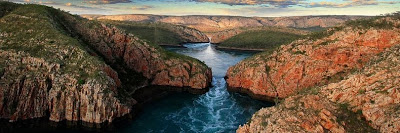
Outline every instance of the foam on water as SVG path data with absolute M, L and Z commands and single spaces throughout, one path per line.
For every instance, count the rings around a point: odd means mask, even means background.
M 260 101 L 254 100 L 246 96 L 235 93 L 228 92 L 226 88 L 226 82 L 223 78 L 228 68 L 243 59 L 253 54 L 254 53 L 234 52 L 229 52 L 216 50 L 212 44 L 206 43 L 201 43 L 197 44 L 185 44 L 183 48 L 166 48 L 169 50 L 173 51 L 193 57 L 205 62 L 208 66 L 212 68 L 213 74 L 212 88 L 206 94 L 200 95 L 193 95 L 186 93 L 181 93 L 173 94 L 159 101 L 153 102 L 146 106 L 141 114 L 131 123 L 126 127 L 121 129 L 121 132 L 204 132 L 208 132 L 212 133 L 217 132 L 234 132 L 240 124 L 244 124 L 250 118 L 253 113 L 262 107 L 271 106 L 272 104 L 265 103 Z

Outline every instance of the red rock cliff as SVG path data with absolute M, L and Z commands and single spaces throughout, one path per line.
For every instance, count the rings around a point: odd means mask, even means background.
M 323 86 L 311 88 L 300 92 L 287 98 L 274 107 L 265 108 L 255 113 L 249 123 L 239 127 L 237 133 L 260 132 L 318 132 L 316 133 L 331 132 L 339 133 L 348 132 L 378 132 L 387 133 L 400 132 L 399 110 L 400 104 L 400 90 L 399 92 L 400 78 L 399 66 L 400 60 L 400 45 L 395 45 L 377 56 L 373 57 L 362 69 L 359 69 L 340 81 Z
M 356 28 L 348 26 L 342 29 L 337 29 L 334 31 L 327 31 L 333 34 L 316 40 L 310 39 L 298 40 L 288 45 L 284 45 L 276 51 L 271 54 L 263 53 L 242 61 L 228 70 L 226 77 L 227 83 L 230 89 L 247 93 L 257 98 L 267 100 L 271 100 L 275 98 L 284 98 L 303 89 L 334 80 L 336 80 L 353 69 L 362 67 L 370 58 L 383 51 L 384 49 L 400 43 L 400 29 L 394 27 L 388 28 L 367 28 L 369 29 Z M 398 21 L 387 18 L 386 19 L 395 25 L 398 25 Z M 373 22 L 376 23 L 387 22 L 380 19 Z
M 131 107 L 137 102 L 130 97 L 130 93 L 134 93 L 138 86 L 160 85 L 191 88 L 193 90 L 206 90 L 211 81 L 211 70 L 203 63 L 190 57 L 169 53 L 158 47 L 150 45 L 131 35 L 127 34 L 113 26 L 109 26 L 93 21 L 89 21 L 52 8 L 38 5 L 23 5 L 13 4 L 18 6 L 18 12 L 10 11 L 0 18 L 0 117 L 12 121 L 28 119 L 48 116 L 50 120 L 58 122 L 64 120 L 94 123 L 110 122 L 131 112 Z M 145 80 L 144 84 L 129 85 L 137 80 Z M 0 7 L 7 5 L 6 2 L 0 2 Z M 129 77 L 129 75 L 140 75 L 135 77 Z

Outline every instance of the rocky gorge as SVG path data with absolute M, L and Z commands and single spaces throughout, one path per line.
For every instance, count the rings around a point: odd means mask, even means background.
M 400 60 L 400 12 L 375 17 L 353 16 L 323 16 L 277 17 L 195 16 L 132 15 L 72 15 L 62 10 L 36 4 L 18 4 L 0 1 L 0 132 L 43 131 L 82 132 L 84 127 L 101 132 L 229 132 L 235 131 L 240 133 L 259 132 L 400 132 L 399 114 L 400 100 L 399 88 L 400 80 L 399 66 Z M 244 48 L 251 50 L 266 50 L 262 52 L 248 51 L 240 51 Z M 224 50 L 224 46 L 229 49 L 236 45 L 238 50 Z M 56 126 L 49 126 L 55 130 L 50 130 L 46 127 L 55 123 Z M 41 120 L 45 120 L 44 126 L 40 124 Z M 312 32 L 315 28 L 320 32 Z
M 194 93 L 205 93 L 211 81 L 211 69 L 201 62 L 193 58 L 169 52 L 157 46 L 145 42 L 131 34 L 128 34 L 114 26 L 94 21 L 89 21 L 78 16 L 74 16 L 65 12 L 44 6 L 31 4 L 23 5 L 6 2 L 0 2 L 1 11 L 0 26 L 0 73 L 0 118 L 15 121 L 44 117 L 48 117 L 52 121 L 81 121 L 89 123 L 96 123 L 111 122 L 115 119 L 132 112 L 132 107 L 138 102 L 130 96 L 141 88 L 148 86 L 170 86 L 187 90 Z
M 399 79 L 396 75 L 398 55 L 398 45 L 400 41 L 399 18 L 397 13 L 392 16 L 346 22 L 342 25 L 291 43 L 280 47 L 273 52 L 265 52 L 247 59 L 230 68 L 227 73 L 226 79 L 230 90 L 246 93 L 255 98 L 264 100 L 275 101 L 278 106 L 262 109 L 254 114 L 251 120 L 246 124 L 240 127 L 236 132 L 357 132 L 399 132 L 397 121 L 397 90 Z

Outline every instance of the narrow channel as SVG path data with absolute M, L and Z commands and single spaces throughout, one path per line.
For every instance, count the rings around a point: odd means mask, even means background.
M 239 125 L 246 123 L 256 111 L 263 107 L 273 106 L 273 104 L 251 99 L 250 97 L 236 93 L 228 92 L 226 88 L 226 84 L 224 77 L 226 72 L 229 67 L 256 53 L 253 52 L 225 51 L 217 50 L 214 45 L 207 43 L 198 43 L 194 44 L 185 44 L 184 47 L 164 47 L 168 50 L 196 58 L 205 62 L 208 66 L 212 68 L 213 74 L 213 82 L 209 92 L 202 95 L 194 95 L 186 93 L 178 93 L 170 95 L 169 96 L 158 101 L 152 102 L 144 106 L 142 112 L 135 118 L 133 122 L 121 129 L 121 132 L 195 132 L 207 132 L 211 133 L 218 132 L 235 132 Z

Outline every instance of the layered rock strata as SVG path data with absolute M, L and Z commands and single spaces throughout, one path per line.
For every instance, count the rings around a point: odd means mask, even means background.
M 257 98 L 267 100 L 272 100 L 275 98 L 285 98 L 303 89 L 330 82 L 341 80 L 342 76 L 355 69 L 360 68 L 373 57 L 387 48 L 400 43 L 400 29 L 398 27 L 399 23 L 397 19 L 387 18 L 383 18 L 374 21 L 373 23 L 394 23 L 388 28 L 376 28 L 372 27 L 367 29 L 348 26 L 344 26 L 331 29 L 325 32 L 326 36 L 319 38 L 312 36 L 306 39 L 296 41 L 288 45 L 284 45 L 272 53 L 262 53 L 248 59 L 242 61 L 229 69 L 226 76 L 227 84 L 230 89 L 242 92 L 247 93 Z
M 333 83 L 324 86 L 311 88 L 289 97 L 274 107 L 265 108 L 255 113 L 249 123 L 238 128 L 237 132 L 324 132 L 379 132 L 388 133 L 400 131 L 399 115 L 400 99 L 399 94 L 400 75 L 399 71 L 400 55 L 400 45 L 397 45 L 374 57 L 362 68 L 345 77 L 341 82 Z
M 113 26 L 87 20 L 49 7 L 31 4 L 22 5 L 5 2 L 0 2 L 0 7 L 13 7 L 1 13 L 0 27 L 0 118 L 12 121 L 43 117 L 49 117 L 50 120 L 58 122 L 63 120 L 96 123 L 111 122 L 117 118 L 132 112 L 131 108 L 137 102 L 131 96 L 138 88 L 153 85 L 161 86 L 184 87 L 190 90 L 206 90 L 211 81 L 211 70 L 204 63 L 189 57 L 168 52 L 157 46 L 150 45 L 131 34 L 127 34 L 123 31 Z

